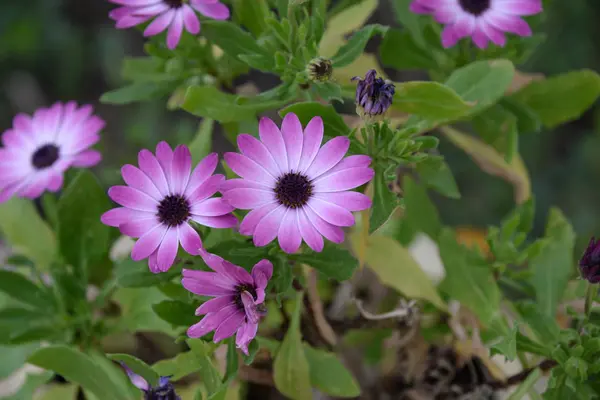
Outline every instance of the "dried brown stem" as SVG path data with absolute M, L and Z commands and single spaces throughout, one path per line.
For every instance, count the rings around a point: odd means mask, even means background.
M 326 319 L 324 313 L 322 301 L 318 292 L 317 283 L 317 272 L 313 269 L 307 268 L 307 291 L 309 303 L 316 327 L 320 335 L 327 343 L 333 347 L 337 344 L 337 336 L 329 323 Z

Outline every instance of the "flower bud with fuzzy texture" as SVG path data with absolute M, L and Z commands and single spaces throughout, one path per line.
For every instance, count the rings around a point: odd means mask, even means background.
M 331 60 L 322 57 L 318 57 L 310 61 L 306 68 L 307 73 L 310 80 L 314 82 L 326 82 L 330 80 L 333 72 L 333 68 Z

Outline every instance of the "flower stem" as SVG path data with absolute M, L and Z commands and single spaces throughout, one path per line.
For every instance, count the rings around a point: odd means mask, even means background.
M 588 321 L 591 313 L 592 307 L 593 302 L 597 294 L 597 284 L 588 283 L 586 294 L 584 309 L 584 319 L 582 320 L 580 328 L 582 328 L 584 323 Z

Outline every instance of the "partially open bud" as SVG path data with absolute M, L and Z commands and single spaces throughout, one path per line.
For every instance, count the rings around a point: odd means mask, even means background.
M 370 118 L 382 115 L 388 110 L 392 103 L 395 92 L 395 87 L 393 83 L 378 77 L 375 70 L 371 70 L 366 73 L 364 80 L 357 76 L 351 80 L 359 80 L 356 91 L 356 108 L 357 114 L 363 118 Z
M 579 267 L 582 277 L 592 284 L 600 283 L 600 240 L 596 240 L 592 237 L 585 252 L 581 258 L 579 262 Z
M 331 60 L 322 57 L 318 57 L 310 61 L 310 62 L 307 66 L 307 73 L 311 81 L 316 82 L 325 82 L 329 81 L 331 77 L 333 72 L 333 68 Z
M 158 384 L 156 386 L 152 386 L 141 376 L 132 371 L 124 362 L 119 362 L 124 369 L 133 385 L 142 390 L 144 396 L 144 400 L 181 400 L 181 397 L 176 394 L 174 386 L 170 382 L 168 377 L 160 377 Z

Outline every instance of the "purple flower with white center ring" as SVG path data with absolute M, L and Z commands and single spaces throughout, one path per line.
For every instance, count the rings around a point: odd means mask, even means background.
M 141 376 L 132 371 L 124 362 L 118 362 L 126 372 L 132 384 L 144 392 L 144 400 L 181 400 L 181 397 L 176 394 L 175 389 L 170 382 L 168 377 L 160 377 L 157 386 L 153 387 Z
M 38 197 L 46 190 L 57 192 L 63 185 L 63 174 L 70 167 L 90 167 L 96 165 L 101 159 L 101 153 L 89 149 L 100 140 L 99 131 L 103 129 L 105 122 L 100 118 L 92 114 L 93 106 L 85 105 L 79 108 L 75 102 L 69 102 L 65 104 L 57 103 L 49 108 L 40 108 L 31 116 L 19 114 L 14 117 L 12 129 L 5 131 L 1 136 L 3 146 L 0 150 L 0 203 L 14 196 L 33 199 Z
M 369 70 L 366 74 L 364 79 L 357 77 L 352 78 L 353 81 L 358 80 L 355 99 L 357 112 L 361 117 L 375 117 L 384 114 L 392 104 L 395 91 L 395 85 L 391 82 L 377 76 L 376 70 Z
M 319 252 L 324 248 L 323 236 L 336 243 L 344 242 L 344 232 L 341 228 L 354 225 L 355 221 L 352 211 L 366 210 L 372 204 L 368 196 L 350 190 L 366 183 L 373 178 L 374 172 L 369 166 L 371 158 L 362 154 L 345 157 L 351 141 L 346 137 L 335 137 L 321 147 L 324 131 L 323 120 L 319 117 L 312 118 L 304 130 L 297 116 L 289 112 L 284 119 L 280 130 L 272 120 L 263 117 L 259 124 L 259 140 L 248 134 L 238 135 L 237 142 L 242 153 L 226 153 L 224 157 L 227 164 L 241 179 L 226 180 L 221 187 L 223 198 L 236 208 L 252 210 L 245 217 L 240 226 L 240 234 L 252 235 L 255 246 L 265 246 L 277 237 L 281 248 L 288 253 L 296 252 L 304 240 L 312 250 Z
M 144 32 L 144 36 L 154 36 L 168 28 L 167 37 L 167 45 L 169 49 L 174 49 L 178 44 L 184 29 L 194 35 L 200 33 L 200 22 L 196 14 L 198 12 L 207 17 L 218 20 L 227 20 L 230 15 L 229 9 L 217 0 L 109 0 L 110 2 L 123 6 L 110 12 L 109 17 L 116 21 L 116 27 L 120 29 L 129 28 L 146 22 L 155 18 L 147 27 Z
M 248 355 L 248 345 L 256 335 L 260 318 L 265 315 L 266 309 L 263 304 L 265 299 L 265 289 L 272 276 L 273 268 L 271 261 L 263 259 L 253 267 L 251 274 L 244 269 L 225 260 L 218 256 L 202 251 L 201 255 L 206 264 L 215 272 L 192 270 L 184 269 L 182 283 L 185 289 L 197 295 L 215 297 L 202 304 L 196 311 L 196 315 L 205 315 L 200 322 L 190 327 L 187 332 L 189 337 L 198 338 L 210 332 L 215 331 L 213 339 L 215 343 L 232 336 L 237 333 L 235 345 Z
M 505 32 L 512 33 L 521 36 L 530 36 L 532 32 L 528 24 L 521 17 L 533 15 L 542 12 L 542 0 L 415 0 L 411 3 L 410 10 L 416 13 L 433 15 L 437 22 L 445 25 L 442 35 L 442 45 L 447 48 L 453 46 L 462 38 L 471 36 L 476 46 L 483 49 L 487 47 L 490 41 L 499 46 L 504 46 L 506 42 Z
M 174 152 L 166 142 L 162 142 L 157 145 L 156 156 L 148 150 L 142 150 L 137 157 L 140 168 L 130 165 L 123 166 L 121 171 L 127 186 L 115 186 L 109 189 L 108 193 L 111 199 L 122 206 L 111 210 L 102 215 L 101 219 L 104 224 L 119 228 L 122 234 L 139 239 L 134 246 L 131 255 L 135 262 L 149 257 L 149 269 L 155 273 L 167 271 L 174 262 L 180 243 L 185 251 L 193 255 L 199 254 L 202 244 L 200 236 L 189 224 L 190 220 L 202 225 L 214 228 L 230 228 L 237 225 L 237 219 L 231 213 L 234 208 L 222 199 L 212 197 L 225 179 L 223 175 L 213 175 L 218 163 L 217 153 L 213 153 L 204 158 L 191 173 L 191 155 L 187 146 L 179 145 Z

